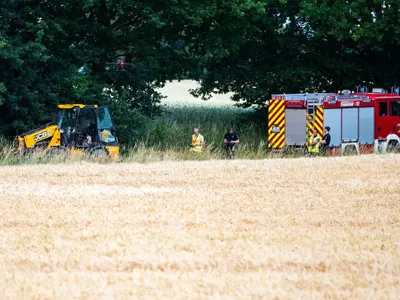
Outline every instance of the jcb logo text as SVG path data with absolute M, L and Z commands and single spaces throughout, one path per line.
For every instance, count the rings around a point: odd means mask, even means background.
M 42 139 L 46 137 L 47 137 L 48 133 L 47 135 L 47 132 L 42 132 L 42 133 L 35 135 L 34 140 L 37 141 Z

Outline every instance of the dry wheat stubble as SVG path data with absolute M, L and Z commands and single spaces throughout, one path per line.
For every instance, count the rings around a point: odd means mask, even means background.
M 316 298 L 398 298 L 400 294 L 400 157 L 395 155 L 379 156 L 372 155 L 348 158 L 292 159 L 249 161 L 168 162 L 151 164 L 120 164 L 102 165 L 86 163 L 59 165 L 1 167 L 0 172 L 0 253 L 1 275 L 0 292 L 3 298 L 99 298 L 162 297 L 185 298 L 224 297 L 247 298 L 251 297 Z

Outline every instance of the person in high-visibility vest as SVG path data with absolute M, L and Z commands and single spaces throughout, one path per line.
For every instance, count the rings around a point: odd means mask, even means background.
M 315 155 L 319 154 L 320 143 L 320 139 L 318 136 L 317 130 L 314 130 L 312 135 L 311 136 L 308 141 L 308 152 L 311 154 Z
M 204 145 L 204 139 L 203 135 L 200 134 L 198 128 L 194 128 L 193 130 L 192 141 L 190 151 L 199 153 L 202 152 L 202 149 Z

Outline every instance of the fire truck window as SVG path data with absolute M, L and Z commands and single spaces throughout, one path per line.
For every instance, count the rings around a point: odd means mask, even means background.
M 389 103 L 386 102 L 380 102 L 379 105 L 379 115 L 382 116 L 387 116 L 388 114 L 387 104 Z
M 396 101 L 398 102 L 390 102 L 390 116 L 400 116 L 400 101 Z

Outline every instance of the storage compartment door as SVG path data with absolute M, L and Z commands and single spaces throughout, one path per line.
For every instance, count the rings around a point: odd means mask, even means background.
M 306 109 L 286 109 L 286 145 L 304 145 L 306 141 Z
M 359 134 L 360 144 L 374 144 L 374 108 L 372 107 L 366 107 L 362 108 L 359 108 L 359 123 L 360 121 L 359 128 Z
M 350 142 L 348 141 L 354 142 L 358 141 L 358 136 L 359 138 L 358 131 L 359 126 L 358 121 L 358 108 L 346 108 L 342 109 L 342 141 L 345 141 Z

